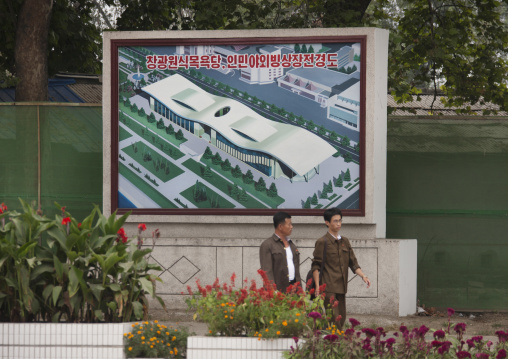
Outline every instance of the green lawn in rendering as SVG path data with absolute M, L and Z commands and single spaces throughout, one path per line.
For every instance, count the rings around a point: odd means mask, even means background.
M 133 131 L 141 137 L 155 146 L 176 160 L 184 156 L 184 155 L 178 148 L 179 144 L 183 142 L 177 140 L 172 136 L 167 134 L 161 135 L 156 135 L 156 131 L 152 129 L 148 126 L 143 125 L 132 119 L 129 119 L 126 125 Z
M 124 177 L 142 192 L 146 195 L 156 203 L 162 208 L 180 208 L 170 201 L 156 190 L 148 184 L 135 173 L 130 169 L 122 163 L 119 163 L 119 173 Z
M 225 193 L 230 194 L 234 185 L 230 182 L 214 173 L 213 172 L 212 178 L 204 180 L 211 182 L 216 187 Z M 202 178 L 205 168 L 205 166 L 191 159 L 189 159 L 181 164 Z M 244 202 L 240 201 L 239 198 L 234 198 L 239 202 L 243 204 L 247 208 L 269 208 L 261 203 L 251 196 L 247 196 Z M 240 186 L 238 187 L 242 188 L 245 186 Z
M 175 165 L 168 159 L 165 158 L 153 149 L 142 142 L 139 141 L 122 148 L 122 150 L 140 164 L 147 169 L 161 181 L 166 182 L 182 174 L 184 171 Z M 148 161 L 144 161 L 144 156 L 149 153 L 152 159 Z M 137 152 L 133 151 L 135 146 L 137 147 Z
M 126 139 L 133 136 L 133 135 L 126 130 L 123 127 L 119 126 L 119 141 L 125 140 Z
M 204 163 L 208 165 L 213 169 L 220 173 L 225 177 L 232 181 L 260 200 L 267 204 L 271 206 L 271 208 L 276 208 L 285 201 L 282 197 L 278 196 L 274 197 L 269 197 L 265 191 L 261 192 L 255 189 L 255 183 L 249 184 L 244 183 L 242 177 L 238 178 L 233 177 L 230 171 L 223 171 L 220 165 L 214 165 L 211 160 L 207 160 L 202 157 L 201 160 Z
M 235 205 L 234 205 L 218 194 L 204 184 L 200 182 L 200 185 L 206 188 L 207 198 L 206 200 L 200 202 L 194 201 L 194 193 L 195 183 L 185 190 L 180 193 L 181 197 L 182 196 L 192 203 L 198 208 L 211 208 L 211 203 L 218 200 L 219 204 L 219 208 L 235 208 Z
M 119 109 L 126 115 L 136 120 L 136 121 L 131 121 L 126 125 L 131 128 L 131 124 L 137 121 L 141 124 L 141 127 L 144 128 L 145 126 L 155 133 L 159 135 L 165 139 L 165 140 L 169 141 L 178 147 L 181 144 L 187 141 L 187 139 L 177 140 L 174 134 L 172 135 L 167 134 L 165 128 L 161 129 L 157 128 L 157 122 L 149 123 L 146 116 L 141 116 L 136 112 L 132 112 L 130 108 L 126 107 L 123 103 L 119 103 Z M 182 128 L 172 122 L 173 127 L 176 133 L 177 131 Z M 160 117 L 157 113 L 156 117 L 157 121 Z M 141 134 L 136 131 L 140 136 Z M 182 131 L 186 131 L 183 128 Z M 135 130 L 134 128 L 131 129 Z

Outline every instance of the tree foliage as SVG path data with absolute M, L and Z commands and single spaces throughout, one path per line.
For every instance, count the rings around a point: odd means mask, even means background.
M 101 31 L 110 28 L 117 30 L 193 30 L 256 29 L 373 26 L 390 30 L 388 87 L 402 108 L 404 102 L 411 101 L 427 90 L 434 94 L 434 102 L 443 101 L 446 106 L 463 106 L 462 112 L 469 112 L 469 105 L 491 102 L 498 105 L 504 110 L 508 109 L 507 79 L 508 75 L 508 46 L 507 1 L 493 0 L 474 1 L 470 0 L 320 0 L 312 1 L 290 0 L 227 0 L 223 1 L 209 0 L 192 1 L 172 0 L 83 0 L 79 1 L 53 0 L 48 41 L 48 69 L 50 74 L 60 71 L 99 73 L 101 66 Z M 15 65 L 14 52 L 21 5 L 29 0 L 0 1 L 0 86 L 12 85 L 16 80 L 13 76 L 22 77 Z M 117 5 L 118 16 L 116 20 L 97 21 L 108 5 Z M 303 52 L 305 44 L 297 44 L 294 48 Z
M 389 62 L 388 86 L 395 98 L 400 104 L 413 99 L 413 95 L 420 95 L 423 89 L 427 89 L 434 94 L 434 101 L 442 101 L 445 106 L 466 106 L 461 112 L 469 112 L 469 105 L 490 102 L 499 105 L 504 111 L 508 109 L 507 77 L 508 71 L 508 27 L 506 19 L 507 3 L 495 0 L 478 1 L 468 0 L 419 0 L 415 1 L 399 0 L 381 0 L 373 2 L 371 24 L 390 29 Z M 440 92 L 446 96 L 437 98 Z

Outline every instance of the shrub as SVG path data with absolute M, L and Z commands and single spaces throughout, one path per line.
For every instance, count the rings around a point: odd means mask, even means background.
M 157 319 L 152 322 L 144 321 L 146 322 L 132 324 L 132 330 L 128 333 L 124 333 L 124 350 L 127 358 L 181 358 L 186 356 L 187 342 L 187 338 L 196 333 L 189 333 L 188 328 L 179 328 L 169 327 L 158 323 Z
M 11 322 L 49 321 L 56 322 L 116 322 L 140 320 L 147 316 L 148 306 L 147 296 L 152 295 L 164 306 L 163 302 L 155 293 L 155 281 L 160 279 L 149 271 L 160 270 L 159 266 L 147 263 L 146 257 L 152 249 L 141 249 L 141 234 L 146 228 L 145 224 L 140 225 L 134 241 L 128 239 L 122 226 L 130 213 L 116 219 L 116 212 L 107 219 L 96 206 L 88 217 L 79 222 L 60 206 L 61 213 L 50 219 L 35 211 L 33 207 L 20 199 L 24 213 L 3 210 L 0 216 L 2 224 L 0 231 L 0 321 Z M 152 233 L 154 241 L 158 236 L 158 229 Z
M 235 274 L 232 275 L 230 284 L 224 282 L 221 286 L 218 279 L 211 285 L 201 286 L 200 281 L 196 281 L 198 290 L 194 293 L 190 286 L 186 287 L 191 297 L 186 300 L 189 309 L 195 311 L 194 318 L 202 321 L 208 324 L 209 332 L 211 336 L 248 336 L 262 338 L 293 337 L 303 334 L 308 324 L 308 313 L 313 312 L 322 313 L 322 319 L 317 320 L 320 326 L 328 327 L 328 323 L 331 319 L 331 309 L 326 313 L 322 296 L 311 301 L 310 296 L 303 290 L 299 283 L 288 288 L 286 293 L 277 291 L 274 284 L 269 281 L 265 272 L 259 269 L 258 273 L 263 277 L 263 287 L 258 287 L 255 279 L 250 282 L 246 279 L 242 288 L 235 288 Z

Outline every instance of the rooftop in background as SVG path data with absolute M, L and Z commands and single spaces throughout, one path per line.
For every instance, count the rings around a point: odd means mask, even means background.
M 433 94 L 426 94 L 420 95 L 421 101 L 416 101 L 416 95 L 415 97 L 415 101 L 401 104 L 397 104 L 392 95 L 388 94 L 388 106 L 398 108 L 389 115 L 392 116 L 409 116 L 407 117 L 420 116 L 464 116 L 461 114 L 457 114 L 455 111 L 458 107 L 445 107 L 440 100 L 441 96 L 437 96 L 435 100 Z M 492 112 L 491 116 L 508 116 L 508 112 L 504 111 L 499 111 L 499 106 L 491 103 L 488 103 L 484 105 L 476 104 L 471 106 L 471 110 L 477 115 L 482 116 L 484 110 L 498 111 L 497 115 Z M 412 113 L 407 110 L 413 110 L 417 113 Z M 466 109 L 467 105 L 465 105 L 461 108 Z
M 83 74 L 75 73 L 57 73 L 54 79 L 50 79 L 49 84 L 50 102 L 66 102 L 85 103 L 102 104 L 102 75 Z M 414 101 L 409 103 L 397 104 L 392 95 L 388 94 L 387 99 L 388 106 L 398 108 L 389 116 L 405 116 L 409 117 L 420 116 L 431 116 L 431 108 L 434 97 L 432 94 L 424 94 L 420 95 L 422 101 Z M 433 111 L 433 116 L 450 116 L 459 118 L 465 115 L 455 113 L 455 108 L 448 108 L 443 105 L 440 100 L 439 95 L 434 102 Z M 481 105 L 477 104 L 470 107 L 477 115 L 482 116 L 484 110 L 498 111 L 498 114 L 492 114 L 492 116 L 508 116 L 508 112 L 504 111 L 499 111 L 499 106 L 492 104 Z M 0 102 L 14 102 L 14 96 L 15 92 L 14 88 L 8 88 L 6 89 L 0 89 Z M 417 113 L 412 113 L 406 110 L 413 110 Z
M 53 79 L 49 79 L 48 85 L 49 99 L 50 102 L 87 103 L 102 104 L 102 76 L 96 75 L 77 74 L 67 73 L 59 73 Z M 15 102 L 15 88 L 5 88 L 0 90 L 0 102 Z

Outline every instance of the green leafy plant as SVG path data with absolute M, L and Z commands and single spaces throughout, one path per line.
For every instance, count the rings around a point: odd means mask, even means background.
M 169 327 L 155 320 L 152 322 L 147 321 L 133 324 L 130 333 L 124 333 L 124 349 L 125 353 L 128 358 L 181 358 L 186 356 L 187 342 L 187 338 L 196 333 L 190 333 L 187 328 L 183 327 L 175 328 L 171 326 Z
M 142 240 L 141 235 L 146 228 L 144 224 L 139 225 L 135 240 L 128 240 L 122 226 L 130 213 L 125 214 L 117 219 L 115 212 L 107 219 L 97 207 L 80 223 L 61 207 L 61 214 L 50 220 L 36 211 L 20 198 L 23 212 L 3 210 L 0 216 L 2 223 L 0 230 L 0 321 L 13 322 L 47 321 L 58 322 L 118 322 L 140 320 L 147 316 L 148 306 L 147 296 L 152 295 L 164 306 L 162 299 L 155 295 L 155 282 L 161 280 L 150 272 L 161 268 L 147 262 L 146 257 L 153 250 L 141 248 Z M 154 241 L 158 236 L 158 231 L 154 231 Z
M 244 286 L 240 288 L 235 288 L 236 275 L 233 273 L 230 284 L 226 283 L 220 285 L 218 279 L 211 285 L 202 286 L 197 279 L 197 291 L 193 292 L 190 286 L 186 287 L 190 295 L 186 302 L 189 309 L 195 311 L 194 319 L 202 321 L 208 324 L 209 334 L 213 336 L 248 336 L 262 338 L 293 337 L 302 334 L 310 323 L 308 316 L 310 312 L 317 311 L 324 314 L 317 324 L 321 327 L 329 327 L 328 323 L 332 321 L 331 309 L 326 310 L 321 296 L 311 301 L 310 295 L 303 290 L 299 283 L 289 287 L 286 293 L 278 292 L 273 284 L 269 281 L 264 271 L 258 270 L 263 280 L 263 287 L 258 287 L 256 281 L 252 280 L 249 285 L 248 279 L 244 280 Z

